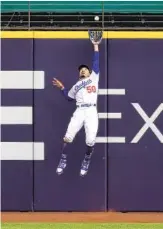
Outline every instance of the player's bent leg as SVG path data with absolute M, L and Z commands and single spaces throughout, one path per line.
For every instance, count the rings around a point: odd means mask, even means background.
M 62 150 L 61 158 L 56 171 L 58 175 L 61 175 L 64 171 L 67 165 L 67 162 L 68 148 L 69 143 L 72 143 L 75 137 L 75 136 L 79 130 L 80 130 L 83 125 L 83 120 L 80 116 L 80 114 L 79 112 L 75 112 L 72 117 L 67 129 L 66 133 L 63 139 L 64 141 L 63 145 Z

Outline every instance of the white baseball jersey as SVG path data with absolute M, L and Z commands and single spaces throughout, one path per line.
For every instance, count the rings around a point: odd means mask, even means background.
M 70 142 L 72 142 L 79 130 L 84 126 L 85 130 L 86 138 L 86 144 L 89 146 L 93 146 L 95 143 L 95 141 L 98 129 L 98 115 L 97 108 L 96 106 L 82 107 L 79 106 L 75 111 L 72 116 L 65 135 L 65 139 L 66 139 Z M 69 101 L 74 100 L 76 100 L 76 105 L 89 104 L 93 104 L 91 105 L 97 104 L 98 89 L 99 77 L 99 52 L 94 52 L 94 54 L 92 72 L 88 78 L 84 78 L 78 81 L 71 89 L 68 94 L 66 89 L 62 90 L 63 94 Z
M 96 74 L 93 70 L 89 77 L 78 81 L 71 89 L 68 93 L 68 96 L 76 100 L 76 105 L 85 104 L 95 104 L 97 103 L 98 89 L 99 77 L 99 73 Z

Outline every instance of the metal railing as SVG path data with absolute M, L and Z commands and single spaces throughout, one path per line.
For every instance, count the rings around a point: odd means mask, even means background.
M 149 29 L 154 30 L 163 30 L 163 2 L 156 2 L 158 1 L 148 2 L 105 2 L 100 1 L 98 2 L 56 2 L 58 1 L 50 2 L 46 1 L 42 2 L 32 2 L 28 1 L 22 2 L 16 2 L 14 5 L 14 1 L 1 3 L 1 30 L 86 30 L 89 28 L 95 29 L 103 27 L 103 29 L 117 30 L 123 30 L 127 29 L 134 30 L 145 30 Z
M 151 2 L 142 1 L 136 2 L 138 1 L 115 1 L 117 2 L 109 1 L 105 2 L 101 1 L 91 2 L 93 1 L 65 1 L 36 1 L 16 1 L 11 1 L 5 2 L 7 1 L 2 1 L 1 4 L 1 9 L 3 13 L 7 12 L 11 12 L 15 11 L 20 12 L 24 11 L 24 12 L 29 10 L 32 12 L 44 12 L 46 11 L 67 13 L 74 12 L 102 12 L 104 9 L 104 12 L 131 13 L 137 12 L 142 13 L 161 13 L 163 10 L 163 2 L 157 1 L 149 1 Z

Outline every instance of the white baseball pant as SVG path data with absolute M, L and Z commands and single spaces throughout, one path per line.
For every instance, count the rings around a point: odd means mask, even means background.
M 86 144 L 89 146 L 93 146 L 95 143 L 96 138 L 98 129 L 98 114 L 97 109 L 95 106 L 92 106 L 88 107 L 78 107 L 73 114 L 73 115 L 68 126 L 64 139 L 64 140 L 68 142 L 72 142 L 77 134 L 83 126 L 84 126 L 86 138 Z

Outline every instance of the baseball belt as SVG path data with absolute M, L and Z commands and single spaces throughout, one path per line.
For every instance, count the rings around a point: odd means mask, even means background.
M 80 104 L 82 105 L 77 105 L 77 107 L 85 107 L 96 106 L 96 104 Z

